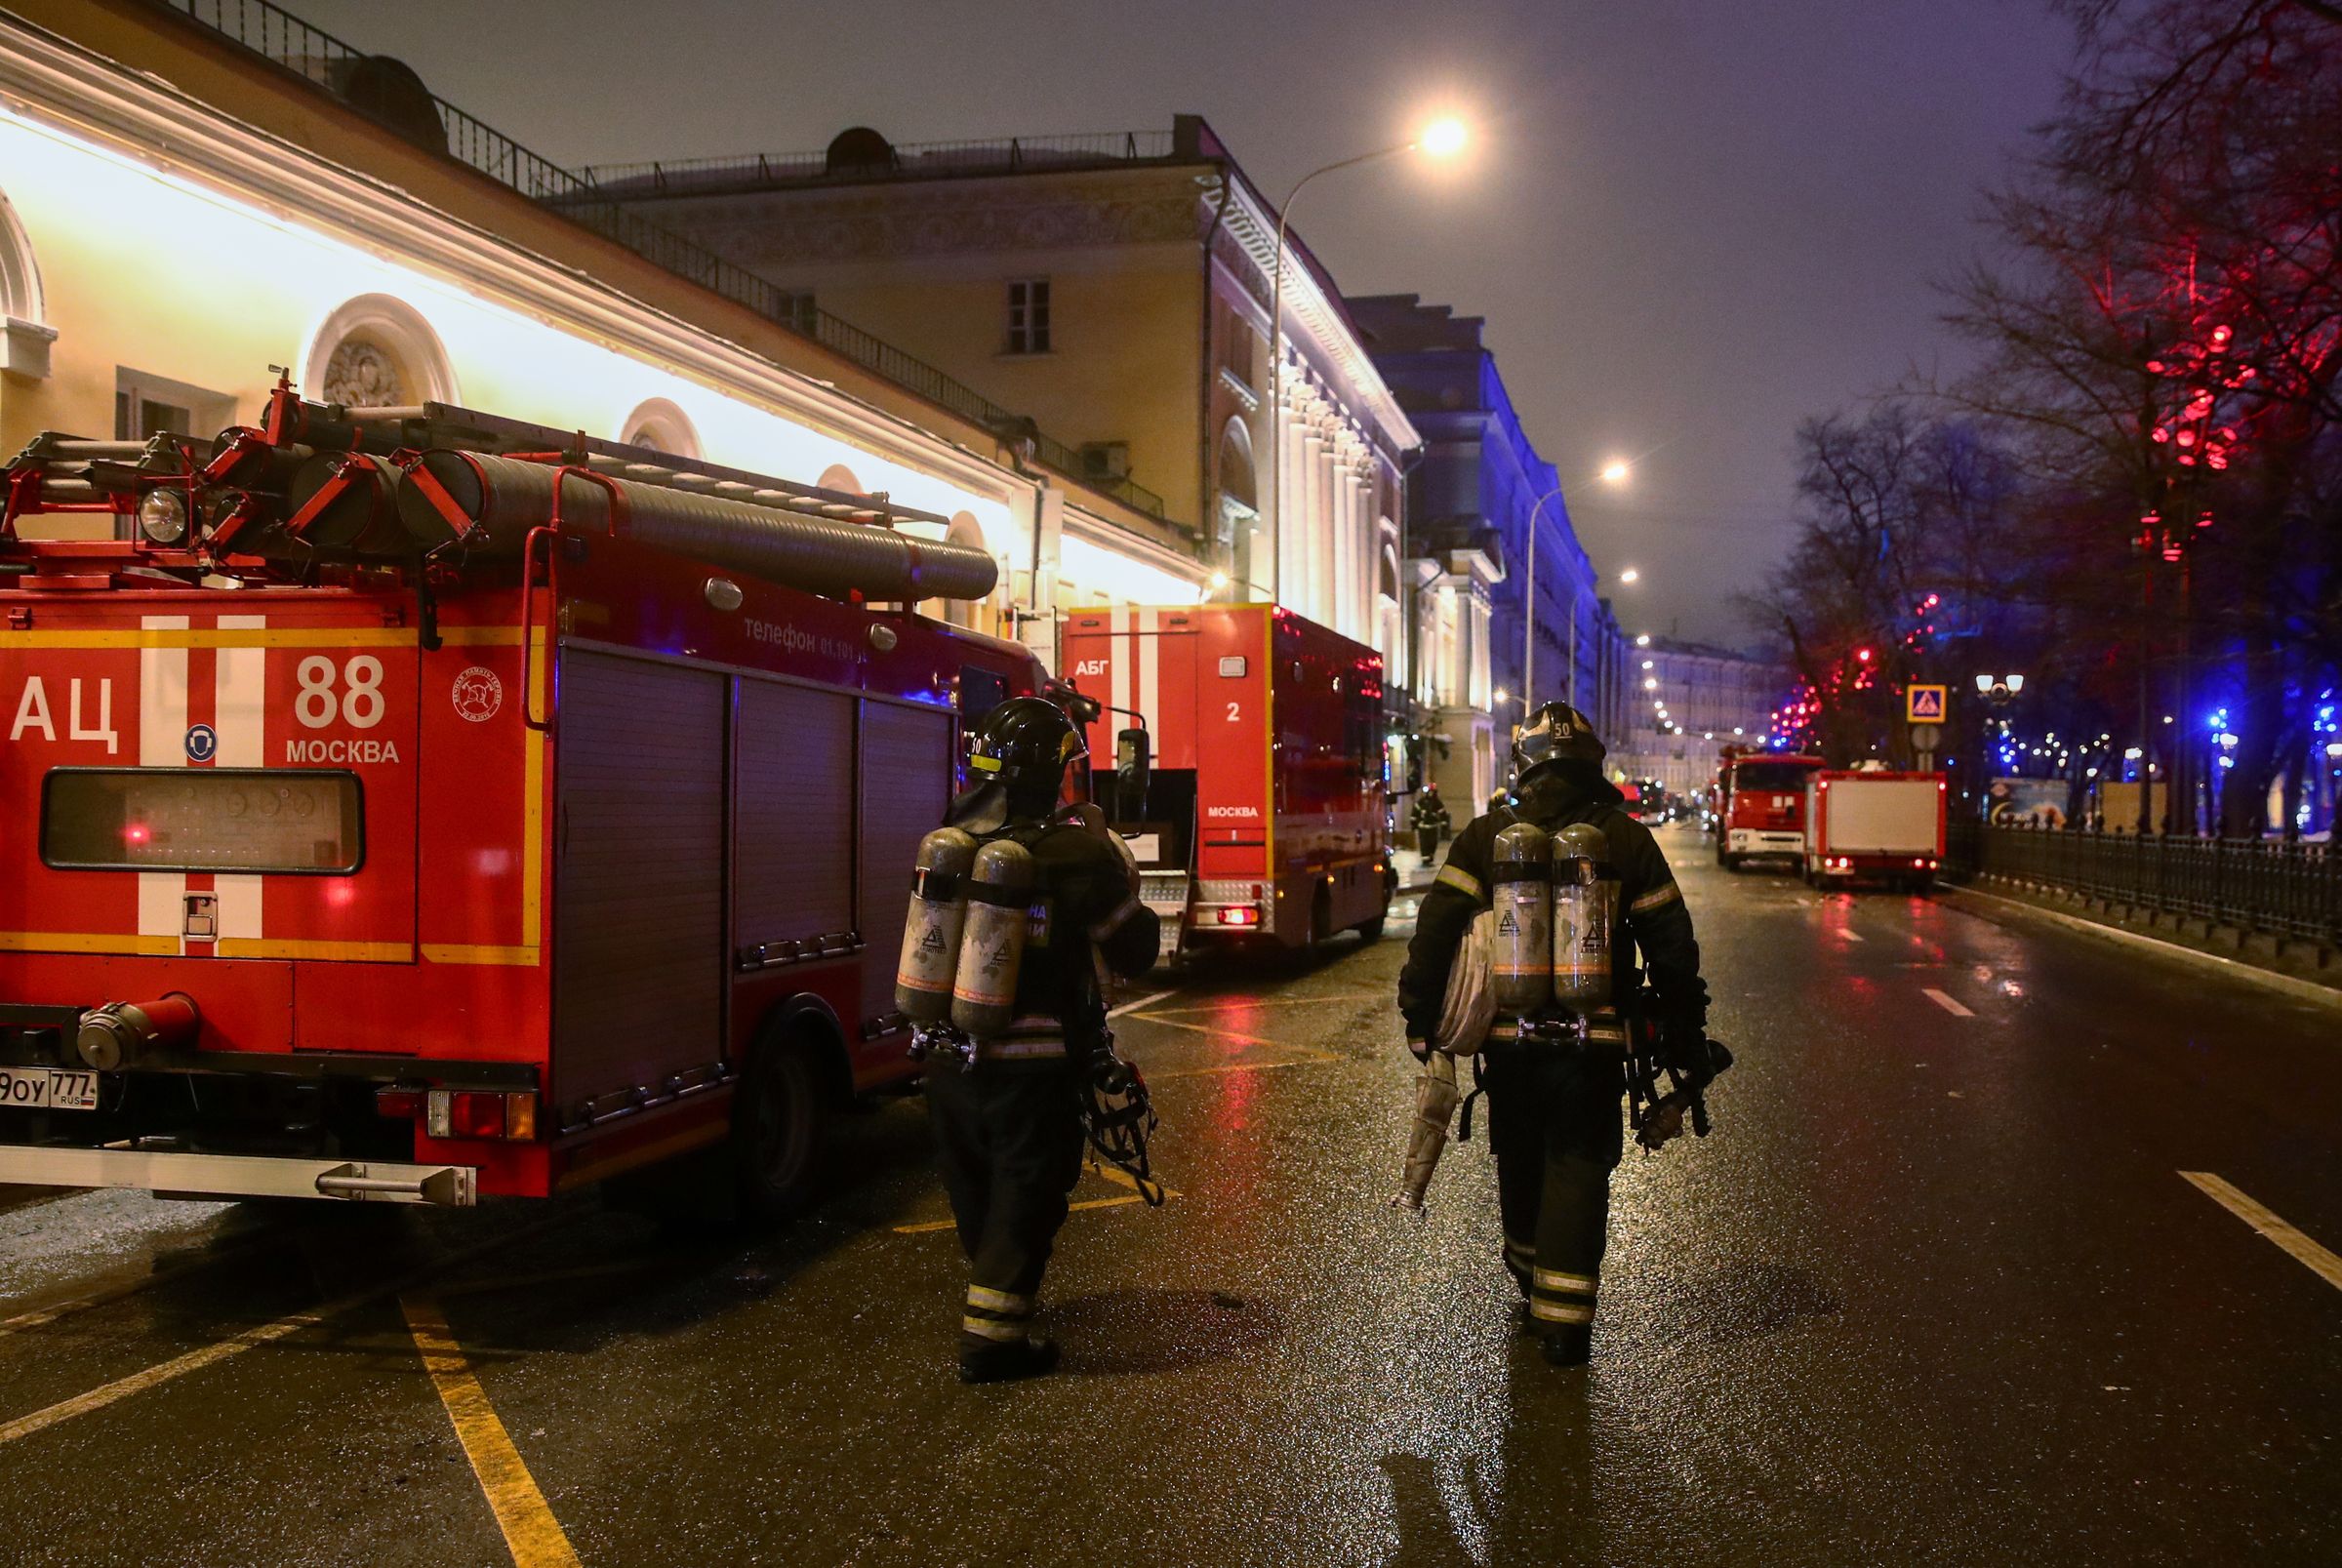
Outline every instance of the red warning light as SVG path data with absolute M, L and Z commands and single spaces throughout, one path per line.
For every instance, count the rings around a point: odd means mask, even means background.
M 142 846 L 149 843 L 151 836 L 150 829 L 142 823 L 131 823 L 124 827 L 124 838 L 126 843 L 135 846 Z

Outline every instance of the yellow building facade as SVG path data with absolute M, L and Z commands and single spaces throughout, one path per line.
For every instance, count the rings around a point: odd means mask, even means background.
M 257 418 L 280 365 L 312 396 L 378 405 L 440 401 L 890 500 L 951 518 L 953 537 L 989 547 L 1003 567 L 994 600 L 955 616 L 1025 639 L 1053 659 L 1059 578 L 1071 571 L 1114 603 L 1194 601 L 1209 570 L 1177 530 L 1028 462 L 1019 443 L 663 266 L 350 108 L 304 74 L 164 8 L 96 0 L 52 5 L 29 0 L 0 18 L 0 441 L 12 453 L 44 429 L 103 438 L 172 430 L 202 436 Z
M 845 132 L 821 153 L 630 165 L 592 170 L 587 201 L 614 201 L 895 342 L 1076 446 L 1088 472 L 1181 532 L 1211 565 L 1218 598 L 1278 602 L 1382 651 L 1395 682 L 1405 682 L 1402 460 L 1420 441 L 1352 328 L 1331 280 L 1295 236 L 1279 255 L 1273 212 L 1202 119 L 1181 115 L 1170 132 L 896 147 L 868 129 Z M 1283 322 L 1271 330 L 1281 261 Z

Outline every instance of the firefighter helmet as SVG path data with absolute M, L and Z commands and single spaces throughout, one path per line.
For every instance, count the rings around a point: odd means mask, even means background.
M 1062 707 L 1042 697 L 1025 696 L 1010 699 L 994 707 L 977 724 L 968 764 L 979 777 L 1000 782 L 1016 793 L 1043 787 L 1052 795 L 1062 786 L 1066 767 L 1089 755 L 1085 738 Z
M 1572 760 L 1599 763 L 1607 752 L 1587 716 L 1567 703 L 1555 702 L 1542 704 L 1531 713 L 1514 741 L 1512 750 L 1516 780 L 1524 780 L 1534 768 L 1550 762 Z

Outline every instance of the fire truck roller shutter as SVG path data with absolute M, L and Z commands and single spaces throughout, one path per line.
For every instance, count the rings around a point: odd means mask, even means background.
M 614 480 L 625 508 L 620 530 L 640 543 L 810 591 L 837 595 L 856 590 L 876 601 L 915 601 L 928 598 L 982 599 L 997 584 L 997 564 L 981 548 L 912 538 L 884 528 L 813 516 L 783 508 L 633 481 Z M 548 464 L 452 450 L 425 452 L 400 484 L 400 519 L 425 548 L 463 537 L 472 554 L 517 555 L 528 531 L 550 520 L 555 470 Z M 585 531 L 610 527 L 610 492 L 604 483 L 571 474 L 562 481 L 563 520 Z
M 856 930 L 853 906 L 855 697 L 850 694 L 743 678 L 737 719 L 735 855 L 735 943 L 743 946 L 840 936 Z M 866 923 L 860 930 L 867 943 L 881 944 L 887 934 Z
M 657 1083 L 666 1073 L 718 1061 L 724 1053 L 718 1002 L 726 975 L 722 918 L 726 679 L 717 674 L 572 649 L 561 655 L 555 758 L 558 813 L 553 945 L 555 1005 L 551 1093 L 564 1109 L 587 1098 Z
M 910 891 L 909 872 L 924 835 L 942 822 L 949 801 L 952 774 L 952 714 L 945 709 L 867 701 L 863 704 L 859 755 L 859 876 L 857 928 L 875 952 L 890 952 L 908 915 Z M 894 968 L 881 957 L 864 965 L 864 1018 L 877 1018 L 894 1012 Z

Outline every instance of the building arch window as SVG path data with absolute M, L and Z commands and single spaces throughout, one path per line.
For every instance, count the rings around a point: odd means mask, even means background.
M 428 402 L 459 403 L 456 379 L 440 339 L 419 311 L 394 296 L 377 294 L 355 297 L 333 311 L 312 338 L 303 366 L 302 384 L 309 396 L 347 407 L 407 407 Z
M 679 406 L 666 398 L 651 398 L 641 403 L 627 415 L 622 426 L 621 443 L 645 448 L 680 458 L 697 459 L 704 455 L 694 423 Z
M 0 343 L 0 369 L 32 380 L 46 379 L 50 368 L 50 348 L 58 334 L 46 323 L 45 299 L 36 259 L 28 237 L 4 192 L 0 192 L 0 326 L 6 333 Z

